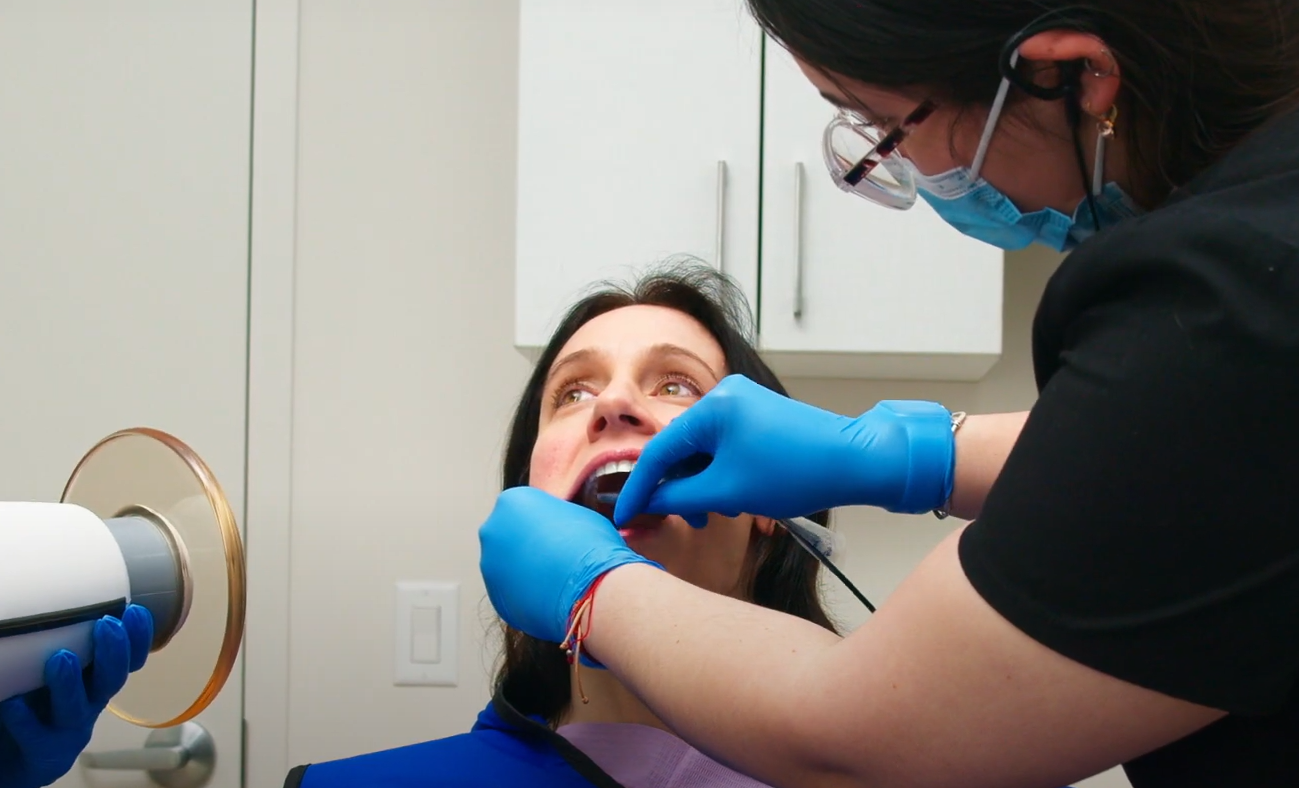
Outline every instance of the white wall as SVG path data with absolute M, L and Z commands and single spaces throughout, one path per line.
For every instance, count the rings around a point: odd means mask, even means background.
M 465 731 L 485 699 L 485 664 L 479 656 L 481 582 L 477 572 L 477 527 L 498 489 L 496 465 L 513 399 L 521 389 L 528 367 L 511 346 L 514 101 L 517 4 L 476 0 L 350 3 L 308 0 L 301 14 L 297 254 L 290 591 L 291 595 L 289 739 L 290 762 L 318 760 Z M 461 684 L 455 689 L 399 688 L 392 685 L 394 583 L 400 579 L 458 580 L 462 585 Z
M 292 764 L 321 760 L 463 732 L 485 702 L 493 651 L 483 643 L 490 616 L 477 572 L 476 528 L 498 491 L 497 464 L 508 417 L 528 369 L 511 346 L 517 3 L 506 0 L 374 1 L 302 0 L 301 24 L 292 495 L 287 759 Z M 978 385 L 789 381 L 795 395 L 840 412 L 860 412 L 882 397 L 925 397 L 973 411 L 1024 409 L 1034 398 L 1027 337 L 1035 302 L 1057 258 L 1029 252 L 1007 256 L 1006 357 Z M 392 685 L 394 584 L 403 578 L 461 582 L 460 686 L 453 688 L 400 688 Z M 841 514 L 836 523 L 850 540 L 848 571 L 875 602 L 887 596 L 908 570 L 950 527 L 931 518 L 897 518 L 860 511 Z M 266 761 L 254 726 L 248 751 L 255 785 L 273 784 L 257 765 Z M 849 625 L 862 620 L 851 597 L 835 592 L 836 610 Z M 1127 785 L 1117 777 L 1094 782 L 1096 788 Z

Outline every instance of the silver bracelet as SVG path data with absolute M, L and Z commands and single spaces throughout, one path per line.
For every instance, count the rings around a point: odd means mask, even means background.
M 967 417 L 967 413 L 963 411 L 960 411 L 951 413 L 951 429 L 954 436 Z M 950 496 L 939 508 L 933 510 L 933 514 L 940 520 L 948 518 L 951 515 L 949 511 L 951 502 Z

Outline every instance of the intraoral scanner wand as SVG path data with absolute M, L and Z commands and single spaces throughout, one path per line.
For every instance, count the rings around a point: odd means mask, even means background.
M 842 582 L 867 609 L 874 613 L 876 609 L 869 601 L 841 571 L 831 562 L 831 556 L 841 554 L 845 545 L 843 537 L 803 516 L 777 520 L 791 535 L 800 546 L 811 554 Z M 619 496 L 619 492 L 601 492 L 596 495 L 598 502 L 611 506 L 616 505 Z

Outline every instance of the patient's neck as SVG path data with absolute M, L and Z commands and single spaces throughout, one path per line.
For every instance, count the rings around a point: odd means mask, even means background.
M 645 725 L 668 731 L 668 727 L 651 712 L 640 700 L 608 671 L 581 665 L 580 674 L 582 687 L 589 702 L 583 703 L 578 687 L 578 673 L 571 670 L 571 704 L 562 724 L 583 723 L 627 723 Z

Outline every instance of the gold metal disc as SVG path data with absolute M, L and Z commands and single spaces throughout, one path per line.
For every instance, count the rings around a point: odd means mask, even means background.
M 162 521 L 183 554 L 186 595 L 184 619 L 169 641 L 155 647 L 143 668 L 130 676 L 124 689 L 110 702 L 109 710 L 129 723 L 146 728 L 165 728 L 188 721 L 206 709 L 228 681 L 243 639 L 246 604 L 246 567 L 243 543 L 234 513 L 214 474 L 196 453 L 173 435 L 147 428 L 133 428 L 114 433 L 95 445 L 80 461 L 63 491 L 62 502 L 82 506 L 103 519 L 144 514 Z

